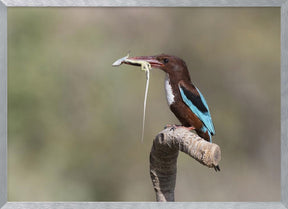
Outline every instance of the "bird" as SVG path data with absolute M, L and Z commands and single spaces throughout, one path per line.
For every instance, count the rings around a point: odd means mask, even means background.
M 161 70 L 166 73 L 165 82 L 165 88 L 167 101 L 170 109 L 178 119 L 184 127 L 190 130 L 195 130 L 199 136 L 207 141 L 212 143 L 212 136 L 215 135 L 215 129 L 213 124 L 211 115 L 206 101 L 204 97 L 200 91 L 191 81 L 190 75 L 186 63 L 182 59 L 176 56 L 165 54 L 159 54 L 161 55 L 149 56 L 142 56 L 130 57 L 129 60 L 141 61 L 145 61 L 149 63 L 152 68 L 156 68 Z

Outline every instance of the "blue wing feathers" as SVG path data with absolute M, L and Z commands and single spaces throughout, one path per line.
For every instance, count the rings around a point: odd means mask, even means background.
M 213 136 L 215 133 L 215 131 L 211 116 L 209 110 L 207 103 L 204 97 L 201 93 L 198 88 L 195 87 L 199 94 L 199 96 L 194 94 L 188 90 L 186 88 L 179 85 L 181 96 L 186 105 L 190 108 L 195 115 L 202 121 L 204 125 Z

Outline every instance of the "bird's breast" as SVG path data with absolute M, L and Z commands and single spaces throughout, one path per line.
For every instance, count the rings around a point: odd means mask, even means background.
M 173 93 L 172 87 L 170 81 L 169 75 L 167 74 L 166 73 L 165 84 L 166 98 L 169 105 L 169 106 L 175 102 L 175 95 Z

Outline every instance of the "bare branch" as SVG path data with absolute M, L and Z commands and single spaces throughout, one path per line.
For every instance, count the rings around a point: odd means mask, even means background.
M 156 200 L 159 202 L 174 201 L 174 192 L 176 180 L 177 166 L 177 159 L 179 152 L 179 150 L 187 154 L 202 164 L 210 168 L 215 168 L 216 172 L 219 167 L 219 162 L 221 159 L 221 154 L 220 147 L 216 144 L 208 142 L 201 138 L 196 134 L 191 132 L 184 128 L 177 128 L 175 129 L 167 128 L 158 134 L 154 140 L 150 155 L 150 173 L 154 189 L 156 193 Z

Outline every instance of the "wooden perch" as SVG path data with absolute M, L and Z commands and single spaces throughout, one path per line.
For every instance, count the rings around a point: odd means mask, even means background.
M 208 142 L 203 139 L 196 134 L 191 132 L 184 128 L 177 128 L 175 129 L 167 128 L 159 133 L 154 140 L 150 155 L 150 173 L 154 189 L 156 193 L 156 200 L 159 202 L 174 201 L 174 192 L 176 180 L 177 166 L 177 159 L 179 152 L 179 150 L 187 154 L 198 161 L 202 164 L 210 168 L 214 168 L 218 166 L 221 159 L 221 154 L 220 147 L 216 144 Z

